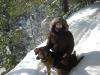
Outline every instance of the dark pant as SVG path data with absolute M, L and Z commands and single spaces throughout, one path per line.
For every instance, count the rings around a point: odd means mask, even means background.
M 63 54 L 62 53 L 54 52 L 50 52 L 50 55 L 53 57 L 54 61 L 52 65 L 52 66 L 57 68 L 57 67 L 61 68 L 60 67 L 65 65 L 61 64 L 61 62 Z

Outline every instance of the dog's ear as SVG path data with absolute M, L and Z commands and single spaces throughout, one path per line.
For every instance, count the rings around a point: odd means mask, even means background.
M 40 49 L 38 48 L 37 47 L 34 51 L 36 56 L 38 54 Z

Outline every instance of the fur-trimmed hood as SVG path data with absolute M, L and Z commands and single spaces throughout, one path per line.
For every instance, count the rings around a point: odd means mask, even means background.
M 53 31 L 54 31 L 54 30 L 56 23 L 62 23 L 63 27 L 64 30 L 68 30 L 69 26 L 67 23 L 68 22 L 61 17 L 57 17 L 53 19 L 50 24 L 50 30 Z

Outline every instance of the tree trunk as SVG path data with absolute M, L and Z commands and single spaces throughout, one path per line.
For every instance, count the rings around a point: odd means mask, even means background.
M 68 12 L 69 8 L 68 7 L 68 0 L 62 0 L 62 9 L 64 13 Z

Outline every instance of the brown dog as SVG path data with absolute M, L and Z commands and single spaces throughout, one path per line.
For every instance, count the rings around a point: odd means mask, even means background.
M 47 50 L 43 47 L 39 47 L 41 48 L 36 48 L 34 51 L 37 56 L 36 58 L 37 60 L 41 60 L 41 62 L 45 65 L 47 69 L 48 75 L 51 75 L 51 68 L 54 60 L 52 56 L 49 54 L 48 55 L 48 50 Z M 70 56 L 72 57 L 69 57 L 65 58 L 65 64 L 67 65 L 66 69 L 63 69 L 55 68 L 57 73 L 57 75 L 65 75 L 69 73 L 71 69 L 77 65 L 83 58 L 82 56 L 81 58 L 77 60 L 77 58 L 76 53 L 74 53 Z
M 42 64 L 43 62 L 44 64 L 45 65 L 47 69 L 48 75 L 51 75 L 51 70 L 50 72 L 52 64 L 54 59 L 49 55 L 47 50 L 43 47 L 39 47 L 41 48 L 36 48 L 34 51 L 37 56 L 36 58 L 37 60 L 41 60 Z

